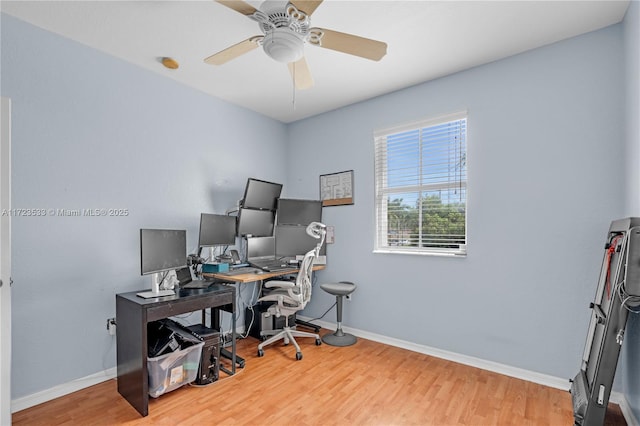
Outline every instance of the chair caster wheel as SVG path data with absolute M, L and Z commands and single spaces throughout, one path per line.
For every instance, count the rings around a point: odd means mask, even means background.
M 296 352 L 296 360 L 301 360 L 302 358 L 302 353 L 300 352 Z
M 259 349 L 257 353 L 258 357 L 263 357 L 264 355 L 264 351 L 261 349 Z
M 322 343 L 321 339 L 316 339 L 315 342 L 316 345 L 318 346 L 322 344 Z

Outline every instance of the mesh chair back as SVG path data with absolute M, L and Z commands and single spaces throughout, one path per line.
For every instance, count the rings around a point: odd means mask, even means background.
M 312 286 L 312 281 L 313 263 L 315 256 L 315 249 L 306 253 L 302 261 L 301 262 L 299 272 L 296 279 L 296 285 L 300 291 L 301 299 L 301 310 L 311 298 Z

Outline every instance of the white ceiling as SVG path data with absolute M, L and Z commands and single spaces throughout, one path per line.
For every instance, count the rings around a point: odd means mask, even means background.
M 620 22 L 624 16 L 630 1 L 603 0 L 576 1 L 363 1 L 325 0 L 311 16 L 311 25 L 349 33 L 386 42 L 389 52 L 379 63 L 311 45 L 305 45 L 305 56 L 315 82 L 311 89 L 294 91 L 287 66 L 268 58 L 260 48 L 220 66 L 204 64 L 203 59 L 229 46 L 261 33 L 256 22 L 212 0 L 180 1 L 9 1 L 1 0 L 0 10 L 37 26 L 69 38 L 222 99 L 287 123 L 390 92 Z M 160 58 L 171 56 L 181 64 L 178 70 L 163 68 Z M 261 1 L 246 1 L 258 8 Z

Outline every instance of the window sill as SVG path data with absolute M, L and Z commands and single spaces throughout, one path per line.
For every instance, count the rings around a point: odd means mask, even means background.
M 449 252 L 439 251 L 426 251 L 395 249 L 374 249 L 373 252 L 375 254 L 390 254 L 413 255 L 428 256 L 447 257 L 465 258 L 467 254 L 466 251 Z

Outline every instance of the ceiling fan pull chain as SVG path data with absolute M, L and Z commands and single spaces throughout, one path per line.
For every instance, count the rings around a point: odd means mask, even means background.
M 293 79 L 292 80 L 292 105 L 294 112 L 296 108 L 296 83 L 295 85 L 296 79 L 296 65 L 294 62 L 292 72 Z

